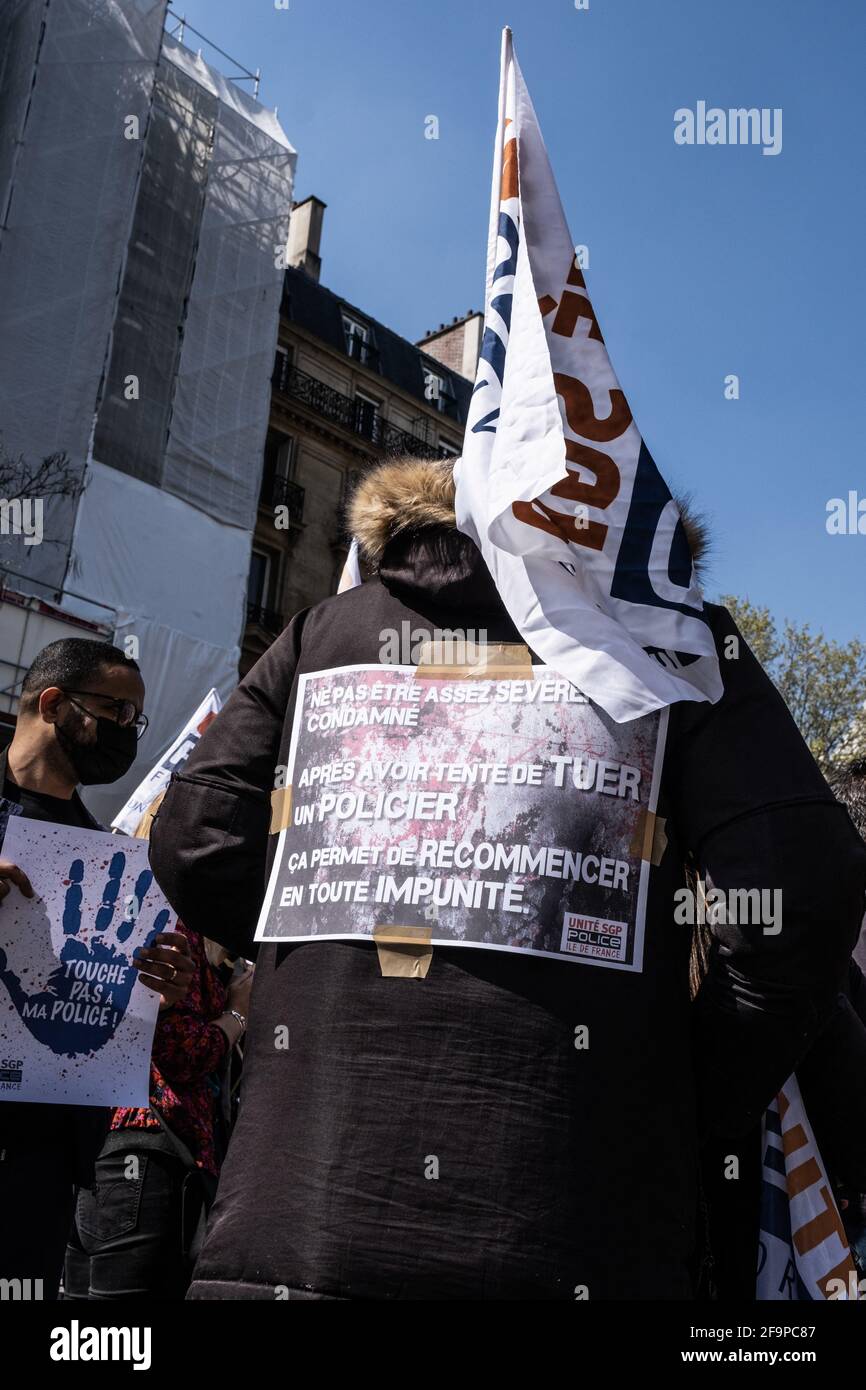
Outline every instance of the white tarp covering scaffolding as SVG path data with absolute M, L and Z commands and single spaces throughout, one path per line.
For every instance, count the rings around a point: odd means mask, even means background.
M 134 647 L 148 692 L 146 711 L 151 719 L 134 765 L 125 778 L 110 787 L 88 789 L 87 802 L 101 819 L 110 819 L 188 718 L 191 705 L 212 685 L 226 699 L 237 682 L 238 639 L 242 630 L 251 536 L 238 527 L 222 525 L 179 499 L 95 462 L 88 467 L 87 486 L 78 511 L 70 565 L 69 587 L 82 594 L 99 593 L 118 610 L 115 642 L 123 648 L 128 637 L 138 639 Z M 75 614 L 81 605 L 67 598 L 63 608 Z
M 39 48 L 45 0 L 35 5 L 31 0 L 6 0 L 0 8 L 0 209 L 5 214 L 13 171 L 22 147 L 21 137 L 24 129 L 33 86 L 34 67 Z M 6 224 L 5 215 L 0 219 L 0 224 Z
M 195 263 L 195 272 L 182 346 L 162 485 L 212 515 L 253 529 L 261 476 L 265 424 L 268 414 L 281 294 L 292 176 L 296 157 L 273 114 L 167 36 L 164 57 L 218 97 L 218 115 Z
M 4 133 L 0 156 L 0 429 L 6 449 L 32 466 L 56 451 L 66 451 L 73 475 L 83 472 L 137 187 L 143 142 L 124 139 L 124 120 L 132 114 L 145 130 L 167 0 L 22 0 L 4 0 L 0 8 L 0 121 Z M 64 497 L 45 505 L 45 542 L 25 547 L 17 537 L 5 538 L 0 560 L 7 569 L 58 586 L 62 583 L 75 505 Z
M 283 275 L 278 256 L 286 244 L 295 154 L 272 114 L 167 35 L 157 75 L 135 217 L 121 290 L 106 387 L 95 430 L 93 457 L 182 497 L 211 516 L 251 530 L 254 526 Z M 130 400 L 130 373 L 136 380 Z
M 188 715 L 191 699 L 213 686 L 225 697 L 236 682 L 251 543 L 259 492 L 296 156 L 274 115 L 163 32 L 167 0 L 1 0 L 0 37 L 10 40 L 0 60 L 0 114 L 15 134 L 0 141 L 0 198 L 7 214 L 0 240 L 0 422 L 7 448 L 35 461 L 62 449 L 85 490 L 46 509 L 46 543 L 26 547 L 15 537 L 0 566 L 67 593 L 59 602 L 69 612 L 79 611 L 69 592 L 117 610 L 117 641 L 137 636 L 151 722 L 134 769 L 117 787 L 88 794 L 97 814 L 109 817 Z

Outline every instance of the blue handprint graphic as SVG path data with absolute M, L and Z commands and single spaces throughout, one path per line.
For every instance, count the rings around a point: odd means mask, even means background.
M 138 874 L 131 899 L 127 899 L 110 942 L 107 935 L 116 917 L 127 856 L 120 850 L 111 856 L 100 907 L 96 914 L 93 934 L 82 935 L 82 907 L 85 867 L 81 858 L 71 860 L 62 916 L 63 945 L 59 957 L 60 963 L 50 974 L 43 989 L 29 994 L 8 964 L 5 952 L 0 948 L 0 978 L 25 1026 L 34 1038 L 58 1055 L 72 1058 L 97 1052 L 113 1037 L 126 1012 L 137 977 L 129 956 L 121 948 L 129 939 L 154 876 L 148 868 Z M 160 910 L 143 944 L 148 946 L 169 921 L 170 909 Z

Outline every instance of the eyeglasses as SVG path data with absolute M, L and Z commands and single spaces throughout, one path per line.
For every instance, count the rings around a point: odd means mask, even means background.
M 70 690 L 63 688 L 66 695 L 71 699 L 72 695 L 82 695 L 92 699 L 99 700 L 113 709 L 119 726 L 124 727 L 134 726 L 137 738 L 141 738 L 148 726 L 148 717 L 139 711 L 133 701 L 110 697 L 98 692 L 91 692 L 84 690 Z M 70 701 L 89 715 L 95 713 L 81 705 L 75 700 Z

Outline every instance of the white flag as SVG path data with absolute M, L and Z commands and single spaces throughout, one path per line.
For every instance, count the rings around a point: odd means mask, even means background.
M 337 590 L 338 594 L 359 586 L 363 583 L 359 561 L 359 546 L 357 538 L 353 537 L 348 555 L 342 571 Z
M 478 543 L 505 605 L 531 650 L 621 723 L 682 699 L 717 701 L 723 690 L 716 652 L 678 509 L 642 440 L 614 372 L 577 261 L 537 121 L 506 28 L 504 36 L 488 250 L 485 328 L 462 458 L 456 466 L 458 527 Z
M 760 1301 L 860 1300 L 858 1278 L 837 1204 L 803 1103 L 796 1077 L 792 1075 L 765 1113 L 762 1128 L 762 1185 L 756 1298 Z
M 216 689 L 212 688 L 205 697 L 169 747 L 135 790 L 111 823 L 113 828 L 129 835 L 134 835 L 141 818 L 155 799 L 167 786 L 173 771 L 177 770 L 185 763 L 196 744 L 222 707 L 222 701 Z

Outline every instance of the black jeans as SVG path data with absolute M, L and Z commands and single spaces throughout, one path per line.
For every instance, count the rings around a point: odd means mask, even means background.
M 128 1129 L 110 1134 L 96 1163 L 96 1186 L 79 1192 L 73 1228 L 66 1253 L 64 1284 L 67 1300 L 183 1300 L 189 1283 L 190 1269 L 182 1248 L 182 1192 L 186 1169 L 162 1133 Z

